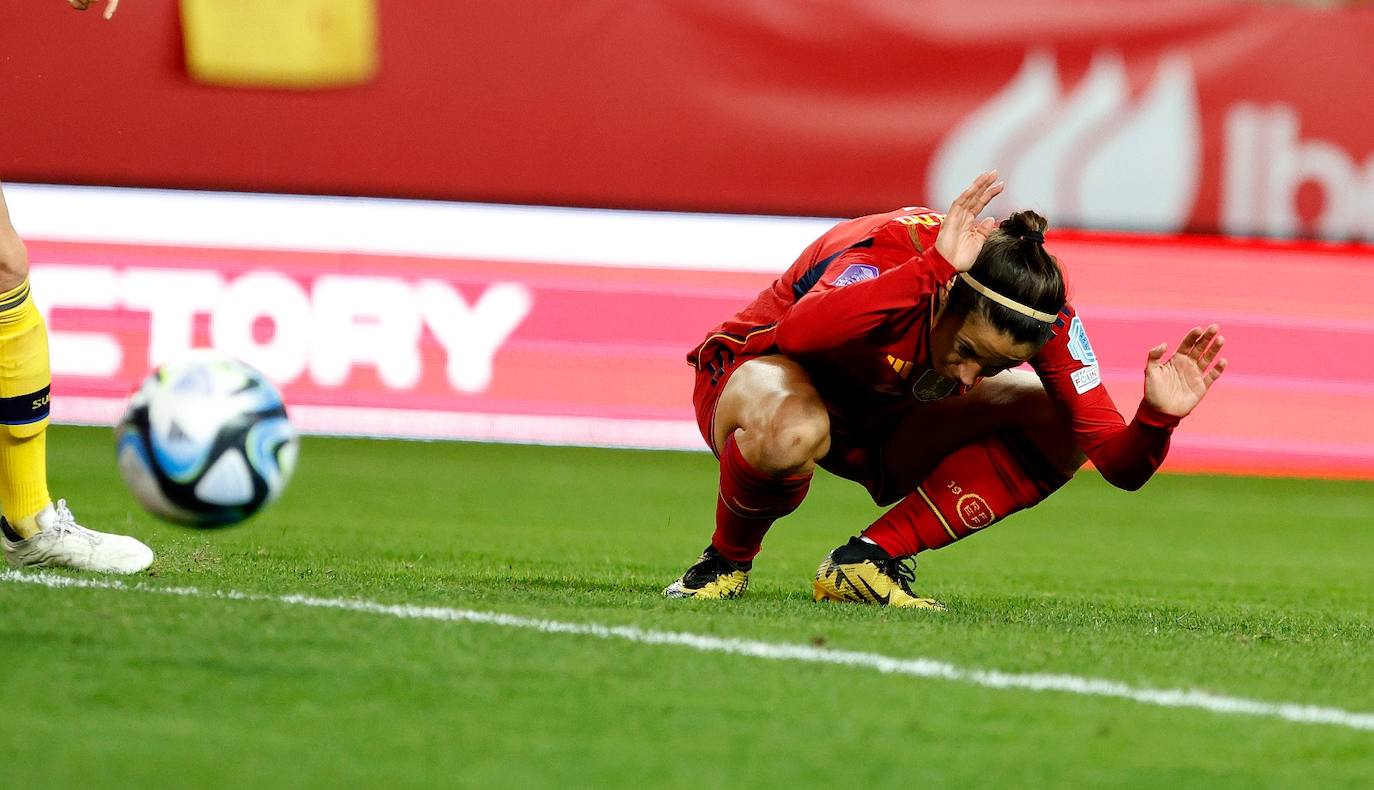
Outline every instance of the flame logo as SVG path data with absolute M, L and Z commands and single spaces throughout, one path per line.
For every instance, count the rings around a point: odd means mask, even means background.
M 1071 93 L 1062 89 L 1054 55 L 1044 51 L 1031 52 L 1011 81 L 948 134 L 933 156 L 928 178 L 929 191 L 941 205 L 953 199 L 975 173 L 997 166 L 1009 187 L 987 210 L 998 217 L 1020 208 L 1036 208 L 1057 223 L 1081 226 L 1175 231 L 1183 228 L 1191 215 L 1199 187 L 1201 138 L 1196 87 L 1190 62 L 1181 52 L 1162 55 L 1149 88 L 1132 103 L 1124 61 L 1117 52 L 1099 52 Z

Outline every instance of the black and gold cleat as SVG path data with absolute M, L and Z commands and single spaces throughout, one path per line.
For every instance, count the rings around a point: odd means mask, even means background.
M 682 576 L 663 591 L 664 596 L 670 598 L 722 599 L 741 597 L 746 591 L 748 586 L 748 575 L 752 567 L 752 562 L 735 562 L 724 557 L 712 546 L 708 546 L 697 561 Z
M 832 551 L 818 569 L 813 583 L 814 599 L 818 601 L 830 601 L 864 603 L 904 608 L 944 610 L 944 605 L 933 599 L 918 597 L 909 586 L 915 580 L 914 561 L 908 563 L 889 555 L 879 546 L 855 537 L 846 544 Z

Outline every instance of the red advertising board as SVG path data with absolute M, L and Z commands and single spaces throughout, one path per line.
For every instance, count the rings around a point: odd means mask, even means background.
M 61 3 L 11 3 L 0 26 L 5 72 L 0 84 L 0 176 L 14 180 L 417 197 L 523 203 L 852 216 L 919 202 L 940 206 L 975 173 L 996 166 L 1008 177 L 1009 191 L 991 211 L 1037 207 L 1059 226 L 1374 240 L 1374 114 L 1364 110 L 1374 92 L 1374 5 L 1321 9 L 1288 3 L 1103 0 L 776 3 L 769 0 L 652 2 L 517 0 L 495 3 L 380 0 L 381 69 L 371 85 L 316 92 L 242 90 L 197 84 L 185 74 L 175 2 L 129 3 L 109 25 L 72 13 Z
M 188 347 L 214 345 L 259 367 L 282 386 L 294 420 L 306 431 L 704 450 L 690 408 L 691 371 L 683 357 L 715 325 L 764 288 L 829 220 L 687 215 L 32 187 L 10 186 L 13 216 L 29 240 L 35 295 L 49 319 L 54 373 L 54 414 L 59 421 L 111 422 L 148 367 Z M 1052 235 L 1052 248 L 1069 269 L 1075 302 L 1093 341 L 1106 384 L 1124 411 L 1139 401 L 1145 352 L 1160 341 L 1176 342 L 1195 323 L 1223 324 L 1231 367 L 1205 403 L 1180 427 L 1166 468 L 1179 471 L 1374 477 L 1374 321 L 1367 304 L 1374 287 L 1374 250 L 1326 245 L 1063 232 Z M 77 226 L 67 221 L 72 211 L 92 219 Z

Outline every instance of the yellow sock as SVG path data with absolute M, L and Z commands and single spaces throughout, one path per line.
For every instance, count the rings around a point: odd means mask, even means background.
M 47 488 L 45 431 L 48 424 L 50 379 L 48 344 L 45 323 L 31 298 L 27 278 L 20 286 L 0 294 L 0 510 L 15 532 L 26 539 L 39 531 L 35 516 L 52 502 Z

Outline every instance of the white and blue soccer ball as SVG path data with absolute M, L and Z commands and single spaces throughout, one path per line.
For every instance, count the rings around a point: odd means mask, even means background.
M 172 521 L 193 526 L 222 526 L 246 519 L 282 494 L 295 468 L 299 440 L 287 417 L 283 399 L 275 387 L 257 370 L 221 352 L 202 348 L 156 368 L 133 394 L 115 432 L 119 470 L 134 496 L 151 513 Z

